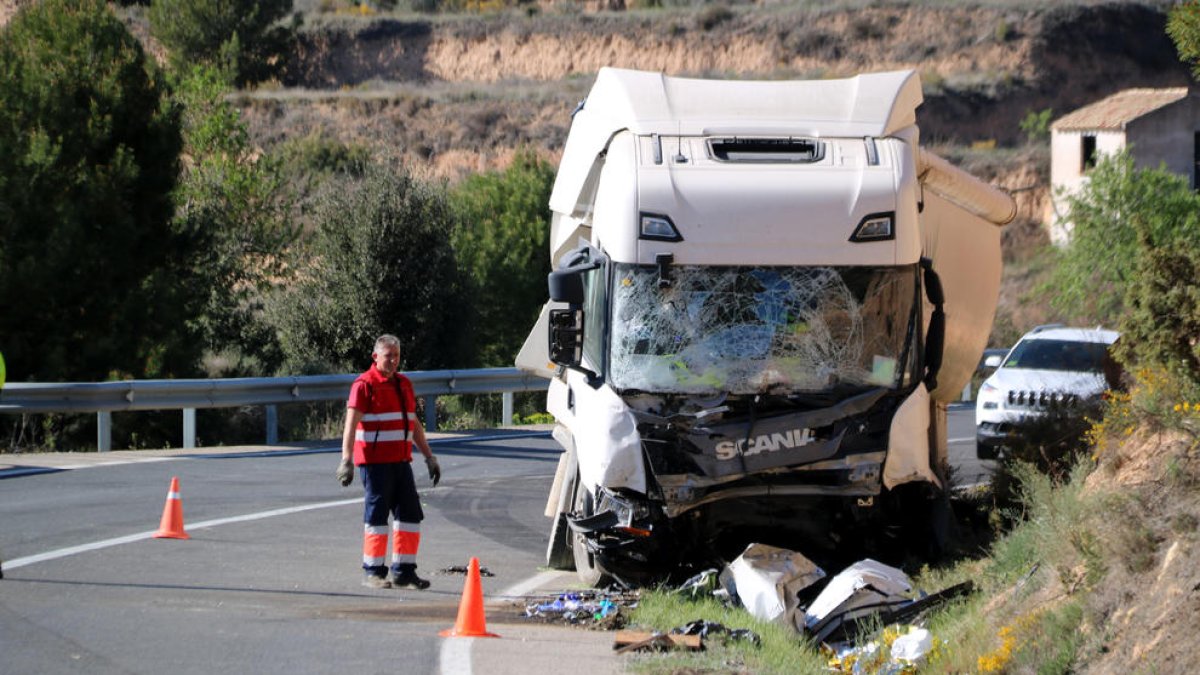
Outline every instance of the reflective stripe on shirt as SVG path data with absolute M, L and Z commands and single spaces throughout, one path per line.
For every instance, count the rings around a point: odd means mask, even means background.
M 378 442 L 405 441 L 409 441 L 409 436 L 407 430 L 382 430 L 377 433 L 373 431 L 365 431 L 359 428 L 355 433 L 355 440 L 360 441 L 373 443 Z
M 362 422 L 374 422 L 397 421 L 406 419 L 412 421 L 418 420 L 415 413 L 388 412 L 390 413 L 366 414 L 362 416 Z

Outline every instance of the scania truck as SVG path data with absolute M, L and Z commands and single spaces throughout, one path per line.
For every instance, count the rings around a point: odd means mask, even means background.
M 552 567 L 575 567 L 583 581 L 642 584 L 757 542 L 803 550 L 829 550 L 897 523 L 926 520 L 947 485 L 946 405 L 957 398 L 976 367 L 991 330 L 1001 275 L 1000 232 L 1016 211 L 1012 197 L 920 147 L 916 111 L 923 99 L 918 75 L 911 70 L 816 81 L 732 81 L 670 77 L 661 73 L 604 68 L 575 114 L 552 191 L 550 299 L 517 358 L 518 366 L 549 377 L 547 408 L 557 421 L 553 436 L 564 448 L 546 510 L 552 520 L 547 560 Z

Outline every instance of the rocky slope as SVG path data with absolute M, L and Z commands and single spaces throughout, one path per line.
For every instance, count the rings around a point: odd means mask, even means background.
M 889 69 L 917 69 L 928 93 L 920 118 L 925 138 L 964 143 L 993 140 L 1006 146 L 1020 141 L 1019 121 L 1030 111 L 1051 108 L 1060 114 L 1125 87 L 1181 86 L 1190 80 L 1164 31 L 1165 15 L 1159 7 L 1136 3 L 1087 4 L 1059 3 L 1042 8 L 1011 8 L 995 4 L 950 7 L 900 3 L 873 3 L 854 9 L 715 7 L 700 11 L 575 14 L 549 10 L 535 16 L 513 15 L 434 21 L 379 18 L 311 21 L 283 84 L 308 90 L 382 92 L 399 85 L 433 117 L 440 117 L 437 108 L 460 108 L 443 115 L 449 120 L 460 119 L 467 128 L 448 129 L 454 147 L 489 150 L 525 143 L 553 148 L 561 143 L 566 117 L 593 74 L 604 65 L 660 71 L 675 75 L 756 78 L 828 78 Z M 495 101 L 496 129 L 477 130 L 480 103 Z M 515 130 L 502 123 L 507 118 L 517 119 Z M 418 137 L 412 147 L 432 146 Z

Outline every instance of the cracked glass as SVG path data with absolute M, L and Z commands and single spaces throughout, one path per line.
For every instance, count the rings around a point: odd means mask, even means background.
M 917 267 L 785 267 L 671 266 L 664 281 L 655 266 L 615 264 L 609 378 L 615 389 L 664 393 L 733 393 L 846 392 L 878 387 L 894 387 L 904 383 L 906 362 L 911 362 L 911 324 L 917 308 Z

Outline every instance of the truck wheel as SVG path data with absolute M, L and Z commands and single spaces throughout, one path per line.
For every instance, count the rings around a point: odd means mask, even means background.
M 598 588 L 612 583 L 612 578 L 603 570 L 585 544 L 583 535 L 572 530 L 570 533 L 572 545 L 572 549 L 577 575 L 581 582 L 587 586 Z M 576 479 L 576 493 L 574 503 L 574 511 L 585 516 L 593 516 L 593 499 L 591 493 Z
M 977 440 L 976 445 L 976 451 L 977 459 L 984 460 L 995 460 L 998 456 L 997 450 L 995 446 L 987 445 Z

